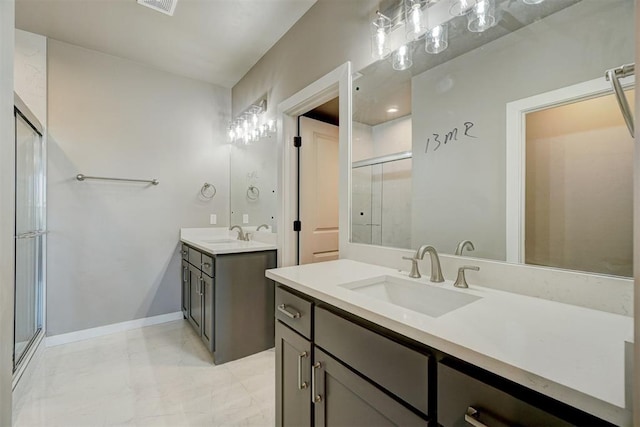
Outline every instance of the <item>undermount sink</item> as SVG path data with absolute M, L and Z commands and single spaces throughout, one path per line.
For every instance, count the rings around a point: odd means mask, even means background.
M 210 239 L 208 240 L 202 240 L 203 243 L 210 244 L 226 244 L 235 242 L 239 242 L 238 241 L 237 239 Z
M 383 276 L 342 285 L 341 286 L 355 292 L 433 317 L 438 317 L 481 299 L 480 297 L 462 292 L 440 288 L 429 284 L 391 276 Z

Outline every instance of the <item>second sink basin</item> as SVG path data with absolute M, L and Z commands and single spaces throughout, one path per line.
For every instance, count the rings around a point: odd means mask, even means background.
M 482 297 L 445 289 L 419 282 L 391 276 L 382 276 L 371 279 L 345 284 L 340 286 L 361 294 L 365 295 L 414 311 L 433 317 L 438 317 L 478 300 Z

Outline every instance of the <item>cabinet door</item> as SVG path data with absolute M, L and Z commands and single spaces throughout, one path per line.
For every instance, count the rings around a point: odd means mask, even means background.
M 184 318 L 188 318 L 189 312 L 189 276 L 190 278 L 189 269 L 189 265 L 187 261 L 183 259 L 182 263 L 181 286 L 181 306 Z
M 311 426 L 312 422 L 310 383 L 311 355 L 311 343 L 277 320 L 275 329 L 276 339 L 276 423 L 277 427 L 288 426 Z
M 202 275 L 200 270 L 189 264 L 189 314 L 188 319 L 195 329 L 201 334 L 202 316 Z
M 314 403 L 315 427 L 334 426 L 428 426 L 428 421 L 417 415 L 406 407 L 316 347 L 314 351 L 314 363 L 312 367 L 312 392 Z
M 202 338 L 210 352 L 214 350 L 215 347 L 214 342 L 214 300 L 215 296 L 214 285 L 215 284 L 214 279 L 204 274 L 201 275 L 202 280 L 201 284 L 202 288 Z

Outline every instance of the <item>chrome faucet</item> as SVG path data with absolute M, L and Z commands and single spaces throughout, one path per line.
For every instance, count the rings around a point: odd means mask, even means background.
M 467 288 L 469 287 L 465 276 L 465 270 L 470 270 L 479 271 L 480 269 L 479 267 L 475 266 L 463 266 L 458 269 L 458 273 L 457 278 L 454 284 L 455 287 L 462 288 Z
M 437 251 L 433 246 L 427 245 L 423 245 L 418 249 L 413 257 L 402 257 L 404 259 L 412 261 L 412 269 L 408 277 L 417 278 L 421 277 L 418 266 L 417 261 L 423 259 L 426 252 L 428 252 L 430 256 L 431 266 L 431 272 L 430 281 L 438 283 L 444 281 Z
M 260 231 L 263 227 L 267 230 L 269 229 L 269 226 L 266 224 L 262 224 L 257 227 L 256 231 Z
M 462 240 L 457 246 L 455 253 L 455 255 L 460 256 L 463 254 L 464 249 L 466 249 L 470 251 L 474 251 L 476 249 L 475 248 L 473 244 L 470 240 Z
M 246 234 L 245 233 L 241 226 L 237 225 L 233 225 L 229 230 L 231 231 L 235 229 L 239 230 L 238 231 L 238 234 L 237 239 L 239 240 L 248 241 L 248 235 Z

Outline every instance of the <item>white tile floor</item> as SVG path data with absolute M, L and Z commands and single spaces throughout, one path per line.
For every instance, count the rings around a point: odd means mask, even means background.
M 218 366 L 212 364 L 210 355 L 186 321 L 177 321 L 46 349 L 27 381 L 24 396 L 14 403 L 14 426 L 273 426 L 275 422 L 275 386 L 274 382 L 275 352 L 271 350 Z

